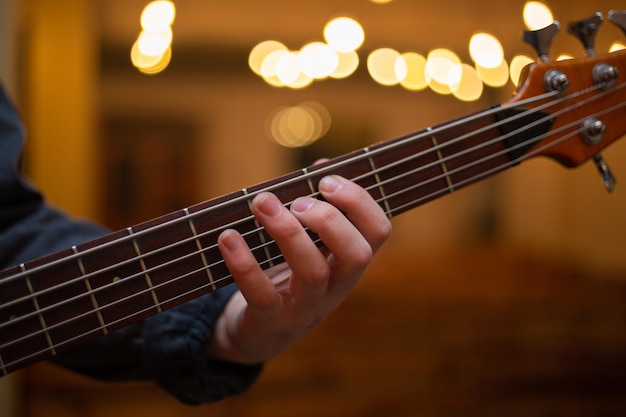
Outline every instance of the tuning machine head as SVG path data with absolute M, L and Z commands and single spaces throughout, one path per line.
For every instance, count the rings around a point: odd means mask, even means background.
M 603 21 L 603 17 L 602 13 L 598 12 L 593 15 L 585 19 L 569 23 L 567 32 L 574 36 L 581 41 L 587 55 L 591 57 L 596 55 L 595 48 L 595 37 L 598 29 L 601 25 Z
M 537 53 L 538 59 L 541 62 L 549 62 L 549 49 L 553 40 L 560 30 L 560 24 L 558 21 L 554 21 L 553 23 L 541 29 L 532 31 L 524 31 L 522 37 L 524 41 L 532 46 Z

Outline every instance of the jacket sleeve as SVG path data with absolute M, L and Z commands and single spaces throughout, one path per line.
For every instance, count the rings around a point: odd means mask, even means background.
M 233 285 L 203 296 L 140 322 L 133 324 L 87 344 L 56 356 L 53 361 L 62 366 L 95 378 L 112 381 L 136 379 L 150 379 L 185 404 L 197 404 L 216 401 L 247 389 L 255 380 L 261 371 L 261 365 L 251 366 L 211 361 L 204 354 L 206 344 L 212 335 L 215 322 L 236 289 Z M 19 174 L 19 161 L 23 139 L 23 133 L 18 114 L 0 87 L 0 269 L 39 257 L 103 235 L 107 230 L 93 223 L 74 219 L 47 205 L 42 195 Z

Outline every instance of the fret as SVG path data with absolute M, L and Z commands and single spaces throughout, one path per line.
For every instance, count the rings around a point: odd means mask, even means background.
M 268 241 L 272 241 L 264 234 L 264 228 L 253 215 L 252 208 L 252 199 L 246 199 L 245 201 L 257 231 L 257 235 L 259 239 L 259 243 L 254 243 L 251 245 L 249 245 L 254 253 L 254 245 L 260 247 L 263 254 L 265 258 L 263 262 L 257 257 L 257 261 L 262 265 L 266 265 L 267 268 L 274 266 L 274 263 L 268 242 Z M 249 195 L 248 190 L 244 188 L 241 191 L 243 195 L 247 196 Z
M 438 140 L 441 158 L 446 163 L 447 173 L 453 185 L 474 183 L 477 178 L 481 178 L 486 173 L 499 171 L 508 166 L 509 158 L 506 152 L 507 146 L 506 141 L 498 140 L 501 136 L 501 131 L 495 126 L 496 118 L 492 115 L 475 118 L 470 122 L 447 129 L 438 134 Z M 479 135 L 473 132 L 481 132 Z M 460 188 L 456 185 L 455 189 Z
M 442 155 L 441 150 L 438 142 L 435 135 L 432 133 L 432 127 L 428 127 L 426 130 L 429 134 L 433 147 L 436 151 L 437 156 L 438 158 L 448 186 L 448 189 L 450 193 L 454 192 L 454 187 L 451 180 L 450 176 L 448 174 L 448 169 Z
M 394 146 L 387 149 L 385 144 L 372 145 L 369 149 L 371 156 L 377 169 L 377 179 L 380 184 L 384 184 L 386 206 L 389 214 L 394 216 L 407 209 L 420 204 L 415 200 L 429 195 L 428 199 L 433 199 L 448 187 L 446 180 L 436 153 L 432 151 L 433 145 L 423 131 L 413 140 L 407 140 L 406 136 L 393 140 Z
M 2 362 L 3 373 L 9 373 L 16 369 L 42 358 L 51 356 L 56 352 L 56 348 L 51 350 L 51 346 L 56 346 L 50 331 L 50 320 L 44 319 L 45 324 L 42 328 L 41 318 L 44 307 L 39 299 L 34 303 L 32 299 L 32 293 L 37 291 L 33 282 L 37 276 L 28 277 L 31 283 L 27 283 L 25 272 L 28 269 L 28 265 L 21 264 L 5 270 L 0 276 L 0 354 Z M 11 275 L 20 274 L 18 279 L 10 279 Z
M 205 268 L 206 274 L 210 284 L 212 290 L 217 290 L 217 286 L 215 285 L 215 281 L 212 275 L 207 258 L 206 258 L 202 244 L 198 236 L 197 230 L 192 217 L 190 217 L 189 209 L 185 208 L 183 211 L 188 218 L 189 216 L 188 223 L 189 227 L 194 237 L 195 242 L 203 264 Z
M 380 194 L 380 198 L 382 201 L 383 208 L 385 213 L 388 217 L 392 217 L 392 211 L 387 200 L 386 195 L 383 184 L 381 182 L 377 169 L 375 162 L 371 156 L 368 156 L 367 160 L 370 166 L 371 171 L 374 173 L 374 177 L 377 184 L 376 188 L 377 188 Z M 370 152 L 368 147 L 362 148 L 367 155 Z
M 138 258 L 138 261 L 144 274 L 145 281 L 148 287 L 153 303 L 156 308 L 157 312 L 162 312 L 161 306 L 158 298 L 156 293 L 155 293 L 151 278 L 146 266 L 145 262 L 138 244 L 137 239 L 132 239 L 132 244 L 136 254 Z M 128 227 L 127 230 L 129 235 L 133 235 L 133 231 L 132 227 Z
M 103 334 L 108 334 L 108 330 L 105 323 L 101 313 L 96 299 L 94 295 L 93 290 L 89 281 L 86 277 L 86 274 L 82 259 L 79 255 L 76 259 L 77 264 L 80 271 L 84 278 L 84 284 L 95 312 Z M 78 255 L 78 250 L 76 246 L 72 246 L 72 250 L 74 254 Z
M 151 287 L 150 291 L 154 293 L 159 303 L 159 309 L 165 310 L 197 296 L 218 288 L 214 274 L 213 281 L 207 281 L 206 267 L 211 265 L 212 260 L 208 256 L 202 257 L 198 247 L 199 240 L 203 249 L 208 247 L 200 236 L 202 232 L 191 207 L 187 210 L 180 210 L 154 220 L 133 227 L 136 248 L 142 255 L 141 259 L 145 268 L 144 273 L 149 274 Z M 194 220 L 195 236 L 189 225 L 190 218 Z
M 158 312 L 144 276 L 145 271 L 142 267 L 134 245 L 132 241 L 137 235 L 129 235 L 128 230 L 124 229 L 107 236 L 82 245 L 78 245 L 77 249 L 81 254 L 81 262 L 85 276 L 89 277 L 89 285 L 92 290 L 91 294 L 95 300 L 101 318 L 109 332 L 120 327 L 120 325 L 129 321 L 128 317 L 137 319 L 146 317 L 151 313 Z M 99 247 L 107 248 L 104 252 L 92 250 Z M 144 311 L 147 313 L 137 314 Z
M 316 188 L 310 176 L 309 177 L 309 172 L 307 168 L 304 168 L 300 171 L 302 171 L 303 175 L 306 179 L 307 184 L 309 188 L 311 195 L 315 195 L 317 192 Z
M 56 355 L 56 352 L 46 324 L 46 322 L 42 314 L 37 297 L 34 290 L 29 276 L 25 276 L 25 280 L 28 290 L 31 295 L 31 299 L 36 312 L 37 312 L 37 316 L 44 334 L 47 343 L 49 348 L 52 355 Z M 23 263 L 19 266 L 22 270 L 22 272 L 25 272 L 25 267 Z

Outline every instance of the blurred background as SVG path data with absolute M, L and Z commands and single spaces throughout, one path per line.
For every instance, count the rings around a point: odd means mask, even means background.
M 508 73 L 521 54 L 535 60 L 533 49 L 521 41 L 526 1 L 421 1 L 319 0 L 315 1 L 187 0 L 174 2 L 176 15 L 159 28 L 161 51 L 148 54 L 147 70 L 138 68 L 137 47 L 146 0 L 0 0 L 0 77 L 22 113 L 27 132 L 23 169 L 55 205 L 77 217 L 91 218 L 115 230 L 298 169 L 319 156 L 334 156 L 508 101 L 516 87 Z M 270 364 L 251 391 L 218 404 L 188 408 L 146 383 L 101 384 L 41 363 L 0 380 L 0 416 L 184 416 L 598 416 L 622 415 L 626 407 L 626 192 L 626 142 L 617 142 L 603 153 L 618 180 L 615 193 L 607 194 L 592 163 L 568 170 L 549 160 L 539 158 L 393 219 L 394 234 L 343 306 L 326 322 Z M 359 59 L 347 72 L 288 86 L 296 79 L 258 60 L 265 41 L 274 41 L 268 51 L 298 51 L 311 42 L 324 43 L 327 23 L 341 16 L 359 24 L 365 39 L 344 55 Z M 423 83 L 413 70 L 432 51 L 444 47 L 469 66 L 479 69 L 468 49 L 475 33 L 492 34 L 502 48 L 504 79 L 478 82 L 478 89 L 459 95 Z M 579 1 L 553 0 L 543 3 L 562 24 L 625 6 L 618 0 Z M 605 20 L 595 41 L 599 53 L 626 42 L 623 32 Z M 551 49 L 551 58 L 585 54 L 579 42 L 562 29 Z M 386 64 L 376 67 L 375 55 L 406 56 L 405 80 L 389 80 Z M 314 127 L 293 126 L 292 121 L 318 121 Z

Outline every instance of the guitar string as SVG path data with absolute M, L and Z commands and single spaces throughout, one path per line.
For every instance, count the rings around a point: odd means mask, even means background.
M 79 283 L 96 275 L 112 271 L 120 267 L 146 257 L 155 255 L 171 249 L 175 246 L 189 243 L 206 236 L 235 226 L 254 218 L 253 215 L 225 224 L 197 235 L 193 235 L 173 243 L 125 260 L 113 265 L 101 268 L 71 280 L 66 281 L 56 286 L 41 290 L 24 298 L 10 301 L 4 304 L 0 309 L 8 307 L 38 296 L 41 296 L 65 286 Z M 431 147 L 425 151 L 410 155 L 398 161 L 370 171 L 358 177 L 352 178 L 354 182 L 370 176 L 375 175 L 400 163 L 405 163 L 440 150 L 445 146 L 464 140 L 476 133 L 481 133 L 485 129 L 481 129 L 444 143 L 436 147 Z M 141 233 L 169 226 L 176 222 L 188 222 L 191 215 L 204 214 L 220 207 L 212 206 L 200 211 L 192 213 L 188 216 L 178 217 L 166 223 L 128 235 L 94 248 L 98 249 L 120 243 L 126 240 L 137 239 Z M 453 154 L 446 158 L 441 159 L 425 166 L 421 166 L 416 169 L 381 182 L 369 188 L 376 188 L 403 177 L 445 162 L 457 156 Z M 1 280 L 0 285 L 37 273 L 41 269 L 48 268 L 55 265 L 55 261 L 40 267 L 26 270 Z M 66 262 L 79 259 L 89 254 L 89 250 L 69 255 L 56 263 Z M 419 132 L 411 137 L 417 140 L 436 134 L 435 130 Z M 492 124 L 486 127 L 496 126 L 515 118 L 521 118 L 520 114 Z M 372 157 L 373 151 L 353 158 L 363 160 Z M 308 176 L 319 175 L 318 170 L 294 179 L 301 181 Z M 333 170 L 350 163 L 346 161 L 341 161 L 332 166 Z M 279 183 L 258 191 L 255 194 L 275 187 L 284 185 L 284 183 Z M 257 233 L 264 228 L 260 228 L 248 231 L 246 235 Z M 154 271 L 148 270 L 129 277 L 133 278 Z M 239 198 L 240 200 L 249 199 L 253 194 L 249 193 Z M 495 138 L 491 143 L 509 137 L 506 135 Z M 496 110 L 503 110 L 501 107 L 490 110 L 484 113 L 492 113 Z M 308 195 L 312 197 L 319 196 L 319 191 Z M 537 110 L 534 108 L 522 114 L 522 116 Z M 469 150 L 475 150 L 485 145 L 483 143 Z M 209 250 L 215 249 L 215 245 L 202 249 Z M 227 202 L 231 204 L 238 199 L 234 199 Z M 198 252 L 186 256 L 196 256 Z M 586 94 L 585 90 L 577 95 Z M 158 266 L 167 266 L 169 262 Z M 399 146 L 398 144 L 394 144 L 389 147 Z M 284 203 L 287 207 L 291 202 Z M 550 101 L 549 105 L 556 105 Z M 450 128 L 447 124 L 444 128 Z
M 25 361 L 31 358 L 49 352 L 49 347 L 38 352 L 35 352 L 30 355 L 22 357 L 19 360 L 11 362 L 0 367 L 2 369 L 6 372 L 6 368 L 14 366 L 21 362 Z M 55 344 L 54 347 L 61 347 L 76 340 L 78 340 L 92 333 L 100 333 L 101 328 L 95 328 L 93 330 L 75 337 L 68 339 L 61 343 Z M 136 315 L 140 315 L 153 309 L 155 307 L 151 306 L 123 319 L 118 320 L 119 323 L 125 319 L 134 317 Z M 549 147 L 554 145 L 554 143 L 559 143 L 579 132 L 572 132 L 568 135 L 560 138 L 560 140 L 545 145 L 544 147 Z M 174 298 L 170 298 L 167 302 L 171 302 L 176 299 L 181 297 L 185 297 L 190 294 L 199 290 L 197 289 L 186 294 L 181 294 Z M 530 156 L 526 155 L 525 156 L 505 165 L 514 164 L 528 158 Z M 613 108 L 619 108 L 623 105 L 617 105 Z M 108 325 L 115 325 L 115 323 L 111 323 Z M 485 175 L 479 175 L 480 178 Z
M 11 362 L 0 367 L 2 369 L 14 366 L 21 362 L 26 361 L 29 359 L 48 352 L 49 348 L 22 357 L 18 360 Z M 54 347 L 61 347 L 74 341 L 79 340 L 92 333 L 100 333 L 101 328 L 95 328 L 88 332 L 66 340 L 60 343 L 55 344 Z M 569 134 L 561 137 L 556 140 L 545 145 L 541 148 L 548 148 L 564 141 L 579 133 L 578 131 L 574 131 Z M 540 152 L 541 151 L 537 150 L 507 163 L 504 167 L 514 165 Z M 133 314 L 110 324 L 111 325 L 115 325 L 116 323 L 135 316 L 141 316 L 142 314 L 154 309 L 154 305 Z M 168 299 L 168 303 L 176 299 L 185 297 L 198 291 L 200 289 L 194 289 L 194 290 L 184 294 L 180 294 L 176 297 Z M 624 107 L 623 103 L 618 105 L 614 106 L 608 111 L 612 111 Z M 482 173 L 476 176 L 478 179 L 486 175 Z M 0 348 L 3 348 L 10 344 L 0 346 Z M 203 270 L 199 270 L 191 273 L 201 272 Z M 227 277 L 222 278 L 227 280 Z
M 489 142 L 483 143 L 477 147 L 471 148 L 460 153 L 451 155 L 447 157 L 434 162 L 427 166 L 420 166 L 418 170 L 414 170 L 378 183 L 371 187 L 372 188 L 379 187 L 391 181 L 397 180 L 399 177 L 408 175 L 432 166 L 438 165 L 461 154 L 463 154 L 476 149 L 499 141 L 508 136 L 507 135 L 499 137 Z M 125 261 L 127 263 L 136 261 L 136 260 L 146 256 L 151 256 L 162 250 L 172 249 L 172 245 L 163 247 L 153 251 L 145 253 L 140 256 L 135 257 Z M 195 235 L 186 239 L 174 243 L 173 245 L 187 243 L 203 236 L 201 235 Z M 59 287 L 53 287 L 28 296 L 31 297 L 40 296 Z M 100 274 L 107 271 L 106 267 L 97 271 L 94 271 L 90 274 Z M 74 283 L 79 282 L 90 276 L 82 276 L 75 279 Z M 231 224 L 221 226 L 221 230 L 232 226 L 236 224 L 236 222 L 232 222 Z M 214 233 L 220 229 L 214 229 L 203 233 L 206 234 Z M 111 269 L 118 268 L 121 264 L 115 264 L 107 268 Z M 374 171 L 372 171 L 360 176 L 363 178 L 372 174 L 372 172 L 379 173 Z M 458 168 L 456 171 L 462 170 L 468 167 L 470 165 L 466 165 Z M 254 216 L 250 216 L 247 218 L 241 219 L 237 221 L 246 221 L 252 218 Z M 73 283 L 70 281 L 66 281 L 60 285 L 69 285 Z M 29 275 L 34 272 L 31 270 L 25 271 L 25 275 Z M 248 233 L 255 233 L 263 229 L 260 229 L 253 230 Z M 380 168 L 384 169 L 388 169 L 390 164 Z M 415 185 L 418 187 L 424 184 L 426 182 L 423 182 Z M 442 175 L 433 179 L 441 179 Z M 509 136 L 515 133 L 515 131 L 508 134 Z M 508 150 L 513 150 L 514 148 L 509 147 Z M 353 178 L 353 180 L 357 180 L 360 178 Z M 195 255 L 198 253 L 193 253 L 189 255 Z M 313 196 L 320 193 L 311 194 Z M 427 182 L 434 180 L 432 179 L 426 181 Z M 402 192 L 406 192 L 406 189 L 401 191 Z M 541 119 L 537 122 L 543 122 Z M 467 137 L 469 135 L 465 135 L 463 138 Z M 213 249 L 212 247 L 204 249 Z M 152 271 L 143 271 L 147 273 Z M 562 111 L 570 111 L 570 109 Z M 507 153 L 506 149 L 503 153 Z M 182 220 L 186 220 L 186 218 L 182 218 Z M 78 254 L 82 256 L 82 252 Z M 590 98 L 595 100 L 595 97 Z M 586 105 L 586 102 L 581 103 Z M 519 144 L 523 146 L 526 144 Z M 532 124 L 526 126 L 532 126 Z M 405 162 L 404 160 L 399 162 Z M 5 304 L 6 306 L 11 304 Z M 15 301 L 19 302 L 20 300 Z M 448 143 L 453 141 L 449 141 Z M 378 171 L 380 171 L 379 167 Z
M 430 136 L 439 134 L 459 125 L 477 120 L 483 117 L 494 115 L 501 111 L 511 109 L 528 104 L 533 104 L 558 95 L 557 90 L 529 98 L 524 100 L 495 107 L 443 125 L 427 130 L 417 132 L 398 138 L 397 142 L 391 140 L 389 145 L 380 147 L 344 160 L 329 161 L 330 164 L 319 167 L 308 167 L 313 170 L 300 176 L 294 177 L 272 185 L 197 211 L 185 216 L 174 218 L 154 226 L 143 229 L 91 248 L 84 249 L 77 253 L 70 254 L 60 259 L 55 259 L 48 263 L 27 269 L 1 279 L 0 284 L 13 280 L 16 280 L 72 260 L 76 260 L 104 248 L 120 243 L 137 239 L 158 229 L 181 223 L 231 204 L 247 200 L 262 192 L 269 190 L 273 187 L 282 186 L 308 179 L 316 175 L 332 172 L 357 161 L 365 160 L 380 153 Z M 519 114 L 491 124 L 491 128 L 500 126 L 507 122 L 517 120 L 525 115 Z M 428 153 L 439 151 L 459 140 L 439 144 L 427 150 Z M 592 87 L 567 97 L 572 98 L 585 94 L 592 89 L 596 91 L 597 87 Z M 408 157 L 398 162 L 405 162 L 424 155 L 424 153 L 419 153 Z M 379 168 L 379 171 L 395 166 L 390 164 Z M 485 129 L 480 129 L 471 133 L 480 133 Z M 531 112 L 538 108 L 534 108 L 527 111 Z M 362 151 L 369 148 L 363 148 Z
M 200 235 L 196 235 L 170 245 L 167 247 L 160 248 L 154 251 L 145 253 L 140 256 L 132 258 L 123 262 L 123 263 L 134 262 L 140 258 L 154 255 L 157 251 L 170 249 L 174 246 L 196 240 L 196 239 L 204 236 Z M 57 289 L 62 286 L 73 284 L 71 283 L 81 282 L 85 279 L 91 278 L 85 275 L 75 279 L 74 281 L 67 281 L 56 287 L 54 287 L 29 295 L 27 299 L 33 298 L 37 296 L 40 296 L 45 293 Z M 133 276 L 130 276 L 126 278 L 133 278 L 148 273 L 154 272 L 154 270 L 180 260 L 182 258 L 178 258 L 164 264 L 159 265 L 151 270 L 143 271 Z M 237 223 L 233 222 L 227 225 L 222 225 L 220 229 L 214 229 L 203 233 L 204 235 L 217 232 L 219 230 L 229 228 Z M 108 269 L 113 269 L 119 267 L 121 263 L 99 270 L 91 272 L 91 276 L 105 272 Z M 458 168 L 454 171 L 445 173 L 434 179 L 440 179 L 457 171 L 463 170 L 469 166 L 465 165 Z M 419 170 L 415 170 L 408 173 L 404 173 L 400 176 L 396 176 L 385 181 L 388 182 L 395 180 L 400 177 L 407 175 L 424 168 L 424 166 L 420 166 Z M 263 228 L 248 231 L 246 234 L 253 234 L 263 230 Z M 9 305 L 24 301 L 25 299 L 17 300 L 10 303 L 5 304 L 4 308 Z M 360 179 L 362 179 L 372 174 L 373 171 L 362 175 Z M 238 222 L 246 221 L 254 217 L 252 215 L 247 218 L 238 220 Z M 185 255 L 185 257 L 198 255 L 200 252 L 196 252 Z M 433 163 L 430 165 L 436 165 L 447 161 L 441 160 Z M 384 184 L 382 182 L 370 187 L 371 188 L 379 187 Z M 495 156 L 509 152 L 513 148 L 508 148 L 508 149 Z M 503 136 L 491 141 L 492 143 L 496 141 L 502 140 Z M 211 247 L 203 248 L 205 250 L 210 250 L 215 248 L 215 246 Z M 417 187 L 422 186 L 425 182 L 423 182 L 415 185 Z M 451 155 L 446 159 L 450 159 L 458 155 Z M 100 290 L 104 289 L 104 286 L 98 288 L 95 290 Z M 388 199 L 391 196 L 387 195 L 384 199 Z M 404 192 L 408 189 L 404 189 L 398 193 Z M 353 180 L 357 180 L 360 178 L 353 178 Z M 432 179 L 425 181 L 429 183 Z M 253 251 L 259 248 L 252 248 Z M 311 194 L 313 196 L 320 193 Z M 477 147 L 483 146 L 485 144 L 482 144 Z M 387 170 L 388 166 L 383 167 Z M 271 244 L 274 242 L 269 242 L 267 243 Z M 211 267 L 215 267 L 214 263 Z M 26 271 L 29 272 L 32 274 L 32 271 Z M 568 109 L 563 111 L 570 111 Z M 552 114 L 550 118 L 554 117 Z M 538 138 L 534 141 L 540 140 Z M 521 146 L 526 145 L 522 143 Z M 49 306 L 50 308 L 55 306 Z
M 508 164 L 505 165 L 507 166 L 516 164 L 520 161 L 529 157 L 531 156 L 527 154 L 524 158 L 519 158 L 519 160 L 515 160 Z M 142 314 L 147 311 L 154 309 L 155 306 L 151 306 L 144 311 L 143 311 L 136 313 L 137 315 Z M 505 150 L 504 149 L 503 153 L 507 153 L 511 151 L 513 149 L 509 148 Z M 221 279 L 216 282 L 218 282 L 225 279 L 229 279 L 232 277 L 228 276 L 227 277 L 219 278 Z M 491 174 L 484 173 L 480 173 L 482 174 L 477 177 L 483 177 Z M 194 274 L 198 272 L 201 272 L 203 270 L 199 270 L 197 271 L 193 271 L 188 274 Z M 578 133 L 579 132 L 575 131 L 568 136 L 564 138 L 566 138 Z M 467 180 L 465 181 L 467 182 L 472 182 L 476 180 L 471 178 Z M 111 306 L 111 304 L 103 306 L 100 308 L 107 308 Z M 188 294 L 184 294 L 174 298 L 183 297 L 187 295 Z M 548 145 L 545 146 L 549 147 L 547 146 L 553 146 L 555 142 L 553 142 Z M 102 289 L 102 287 L 98 287 L 94 292 Z M 195 289 L 190 293 L 196 292 L 200 289 Z M 494 170 L 500 170 L 504 168 L 502 168 L 494 168 Z M 171 301 L 175 299 L 170 299 L 165 302 L 173 302 Z M 207 266 L 209 267 L 213 267 L 216 265 L 214 264 Z M 252 231 L 247 233 L 254 233 L 259 231 Z M 535 142 L 541 139 L 534 138 Z M 386 199 L 390 197 L 389 196 L 386 196 L 382 199 Z M 168 282 L 161 284 L 164 285 L 172 282 Z M 86 313 L 85 314 L 93 314 L 93 310 L 92 312 Z M 271 244 L 274 242 L 269 242 L 265 244 L 268 245 L 266 244 Z M 278 259 L 279 258 L 283 255 L 278 255 Z M 62 324 L 68 324 L 66 323 L 59 323 L 59 325 Z M 556 116 L 552 115 L 551 114 L 551 118 Z M 81 277 L 80 280 L 84 279 L 84 277 Z M 108 325 L 112 325 L 115 323 L 111 323 Z M 572 123 L 575 124 L 579 124 L 576 122 Z M 549 133 L 554 134 L 554 131 Z M 450 176 L 450 173 L 445 174 Z M 208 287 L 212 284 L 207 284 Z M 7 345 L 3 345 L 2 348 L 3 348 Z M 540 151 L 537 151 L 533 153 L 537 153 Z M 376 187 L 381 185 L 377 184 Z M 143 254 L 146 255 L 150 255 L 149 253 L 147 254 Z M 571 111 L 568 108 L 567 111 Z M 371 176 L 371 173 L 367 174 Z M 397 208 L 393 210 L 397 210 L 399 208 Z M 131 296 L 127 298 L 132 298 L 132 296 Z M 9 322 L 12 324 L 15 322 Z M 100 329 L 99 329 L 95 331 L 102 330 Z M 463 168 L 465 167 L 461 167 L 461 169 Z M 258 249 L 258 246 L 257 248 L 254 249 Z M 431 132 L 428 133 L 431 134 Z M 613 110 L 608 110 L 611 111 Z M 438 194 L 440 193 L 435 193 Z M 265 261 L 268 262 L 270 261 Z

